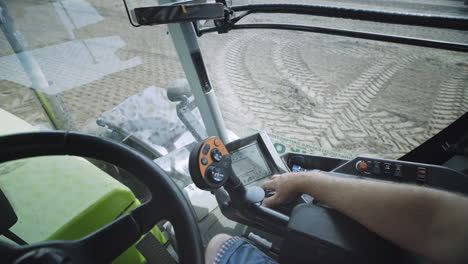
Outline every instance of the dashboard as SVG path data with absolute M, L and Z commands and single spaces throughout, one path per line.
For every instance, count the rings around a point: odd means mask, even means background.
M 232 157 L 232 167 L 234 172 L 244 185 L 248 185 L 259 184 L 273 175 L 288 172 L 292 170 L 293 166 L 298 165 L 305 169 L 315 169 L 327 172 L 331 175 L 342 177 L 346 177 L 363 178 L 421 185 L 431 187 L 444 189 L 449 191 L 468 194 L 468 176 L 458 171 L 446 167 L 429 164 L 365 157 L 357 157 L 351 160 L 334 158 L 296 153 L 288 153 L 280 157 L 277 153 L 273 145 L 268 136 L 265 132 L 260 132 L 250 136 L 234 141 L 226 145 Z
M 383 263 L 425 263 L 424 261 L 381 238 L 357 222 L 324 204 L 307 194 L 303 194 L 292 202 L 270 208 L 266 208 L 254 200 L 248 210 L 242 207 L 243 202 L 257 194 L 257 186 L 274 175 L 292 171 L 321 170 L 331 177 L 342 177 L 375 180 L 413 184 L 442 189 L 449 191 L 468 194 L 468 176 L 461 171 L 442 166 L 397 160 L 392 160 L 358 156 L 352 159 L 343 159 L 297 153 L 289 153 L 279 156 L 266 133 L 258 133 L 229 143 L 225 146 L 230 154 L 231 167 L 233 172 L 246 188 L 244 193 L 238 195 L 231 186 L 231 190 L 216 192 L 216 198 L 223 214 L 230 219 L 264 231 L 282 236 L 284 239 L 279 250 L 280 262 L 295 262 L 306 263 L 317 261 L 332 263 L 352 262 L 367 263 L 376 263 L 377 258 Z M 271 197 L 276 190 L 265 190 L 261 197 Z
M 357 157 L 334 169 L 332 172 L 364 178 L 412 184 L 438 188 L 454 192 L 468 194 L 468 176 L 458 171 L 442 166 L 428 164 L 409 162 L 397 160 L 392 160 L 364 157 Z

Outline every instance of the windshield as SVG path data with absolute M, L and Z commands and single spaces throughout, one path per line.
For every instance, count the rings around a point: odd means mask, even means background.
M 264 30 L 239 30 L 224 34 L 206 34 L 198 40 L 227 129 L 240 138 L 261 129 L 267 131 L 280 154 L 291 151 L 341 157 L 368 155 L 389 158 L 399 158 L 444 128 L 468 110 L 468 55 L 463 53 L 310 33 Z M 0 107 L 42 129 L 58 128 L 76 130 L 131 142 L 154 157 L 163 156 L 206 135 L 200 115 L 191 98 L 176 100 L 168 98 L 168 87 L 184 87 L 186 77 L 166 25 L 134 28 L 130 25 L 122 1 L 74 0 L 52 1 L 0 0 L 3 18 L 8 18 L 0 36 Z M 268 14 L 245 17 L 245 22 L 264 22 L 308 24 L 468 43 L 468 36 L 466 32 L 293 15 Z M 338 5 L 351 7 L 468 16 L 467 8 L 462 1 L 374 1 L 354 0 L 350 1 L 301 1 L 296 3 Z M 263 1 L 232 0 L 233 5 L 267 2 Z M 129 1 L 130 8 L 138 6 L 134 1 Z M 180 115 L 189 111 L 193 115 Z

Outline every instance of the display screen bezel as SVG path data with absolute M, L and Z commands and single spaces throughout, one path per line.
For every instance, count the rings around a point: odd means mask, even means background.
M 267 160 L 265 156 L 257 142 L 252 143 L 244 146 L 240 148 L 235 151 L 231 152 L 232 160 L 232 167 L 237 176 L 241 180 L 244 185 L 248 185 L 254 182 L 256 182 L 267 177 L 271 177 L 274 173 L 272 167 Z M 258 156 L 254 158 L 260 159 L 252 162 L 261 166 L 262 165 L 265 169 L 260 170 L 263 174 L 259 176 L 248 175 L 248 172 L 239 175 L 236 170 L 237 166 L 234 156 L 243 153 L 252 149 L 254 146 L 256 150 L 255 155 Z M 251 177 L 253 178 L 249 180 L 245 179 Z M 260 161 L 262 164 L 259 164 Z
M 262 157 L 266 163 L 270 171 L 270 175 L 257 179 L 252 182 L 249 182 L 245 185 L 250 185 L 267 178 L 271 177 L 272 175 L 285 173 L 290 171 L 278 154 L 273 144 L 270 140 L 266 132 L 260 131 L 260 132 L 244 138 L 236 140 L 227 144 L 226 146 L 229 152 L 232 154 L 243 149 L 244 148 L 256 144 Z

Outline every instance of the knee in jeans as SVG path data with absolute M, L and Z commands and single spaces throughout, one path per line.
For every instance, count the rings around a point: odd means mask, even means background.
M 205 257 L 205 261 L 207 264 L 209 263 L 213 263 L 215 257 L 219 249 L 220 249 L 224 242 L 226 242 L 232 236 L 225 234 L 219 234 L 215 236 L 210 240 L 206 249 Z

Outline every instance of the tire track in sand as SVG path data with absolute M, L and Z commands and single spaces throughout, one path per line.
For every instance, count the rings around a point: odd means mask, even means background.
M 267 88 L 256 86 L 254 73 L 247 68 L 246 50 L 254 41 L 258 41 L 258 35 L 251 35 L 241 38 L 237 38 L 225 45 L 223 56 L 218 56 L 220 65 L 225 66 L 217 71 L 224 81 L 223 88 L 228 88 L 232 94 L 237 95 L 238 107 L 246 109 L 246 116 L 252 116 L 250 126 L 262 129 L 268 129 L 275 133 L 282 134 L 292 138 L 317 144 L 324 148 L 349 151 L 379 155 L 386 154 L 390 157 L 403 154 L 421 142 L 425 129 L 411 120 L 388 111 L 370 109 L 370 104 L 386 88 L 393 77 L 400 71 L 406 68 L 419 57 L 415 55 L 409 55 L 401 57 L 381 57 L 366 69 L 361 75 L 348 85 L 321 100 L 315 100 L 317 107 L 311 107 L 305 111 L 292 115 L 272 100 L 267 92 Z M 328 88 L 328 84 L 312 71 L 303 60 L 299 51 L 299 46 L 291 41 L 285 41 L 271 47 L 272 61 L 281 78 L 308 96 L 319 97 L 323 95 Z M 246 120 L 243 116 L 237 118 Z
M 419 127 L 413 122 L 399 118 L 388 112 L 384 112 L 376 116 L 385 124 L 374 126 L 368 126 L 369 121 L 365 117 L 371 114 L 368 109 L 370 102 L 374 99 L 385 84 L 389 82 L 393 75 L 417 58 L 410 56 L 396 61 L 388 56 L 372 66 L 350 85 L 339 91 L 329 99 L 324 99 L 311 115 L 302 117 L 306 124 L 315 124 L 311 129 L 313 134 L 319 137 L 321 146 L 331 148 L 342 144 L 346 137 L 350 141 L 355 141 L 375 136 L 383 132 L 383 143 L 393 147 L 392 151 L 402 153 L 407 149 L 406 145 L 413 145 L 418 142 L 411 139 L 401 141 L 405 131 L 419 132 L 424 129 Z M 273 58 L 278 70 L 284 78 L 290 79 L 293 84 L 305 90 L 306 94 L 323 96 L 328 86 L 320 77 L 314 74 L 300 56 L 300 46 L 290 41 L 285 41 L 272 50 Z M 393 128 L 393 132 L 386 132 L 386 128 Z M 398 142 L 405 142 L 404 146 Z
M 468 77 L 468 65 L 465 65 L 461 71 L 452 72 L 443 82 L 433 105 L 431 117 L 428 123 L 428 127 L 427 136 L 432 136 L 449 125 L 468 110 L 468 89 L 467 85 Z

